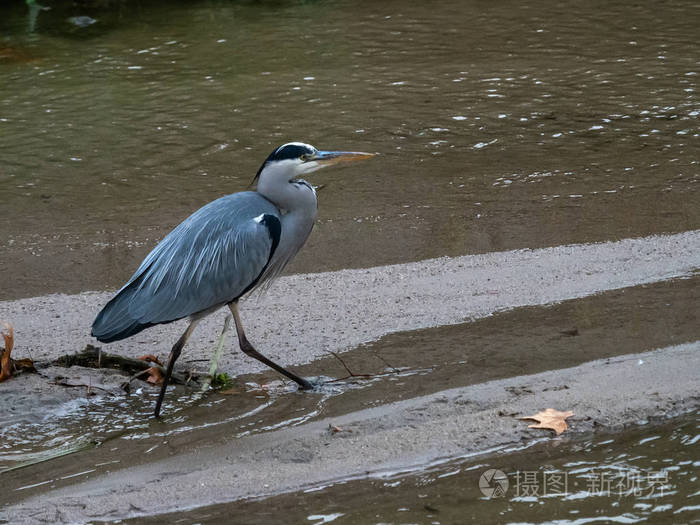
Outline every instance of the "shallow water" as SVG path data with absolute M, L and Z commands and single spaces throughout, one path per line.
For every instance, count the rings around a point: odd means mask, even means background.
M 189 512 L 132 521 L 142 523 L 153 523 L 174 520 L 190 523 L 220 523 L 228 517 L 236 515 L 239 523 L 264 523 L 413 524 L 491 523 L 514 524 L 548 523 L 575 525 L 595 522 L 616 523 L 696 523 L 700 518 L 700 482 L 697 449 L 700 436 L 698 419 L 692 418 L 660 426 L 637 429 L 614 435 L 601 434 L 587 439 L 568 439 L 564 436 L 523 450 L 505 449 L 480 457 L 446 463 L 415 473 L 386 473 L 363 480 L 348 481 L 264 500 L 214 506 Z M 492 469 L 499 472 L 494 479 L 489 473 Z
M 318 174 L 312 181 L 324 184 L 317 230 L 290 270 L 304 272 L 400 262 L 438 256 L 611 239 L 700 228 L 698 197 L 699 118 L 697 26 L 700 6 L 691 0 L 666 2 L 661 10 L 655 2 L 561 2 L 545 5 L 508 1 L 492 5 L 454 0 L 435 8 L 428 3 L 382 2 L 191 2 L 105 3 L 102 9 L 63 5 L 30 17 L 22 2 L 0 5 L 0 194 L 0 266 L 5 268 L 0 299 L 120 286 L 160 237 L 197 207 L 223 194 L 245 189 L 267 152 L 281 142 L 299 138 L 325 148 L 343 148 L 381 152 L 372 162 Z
M 440 3 L 341 1 L 329 2 L 155 2 L 110 4 L 98 9 L 58 5 L 31 18 L 22 2 L 0 4 L 0 300 L 50 293 L 112 288 L 122 284 L 160 237 L 194 209 L 222 194 L 246 189 L 261 161 L 278 143 L 302 139 L 320 147 L 378 151 L 373 161 L 315 175 L 312 181 L 323 185 L 317 229 L 289 271 L 306 272 L 401 262 L 439 256 L 603 240 L 700 228 L 700 152 L 697 31 L 700 7 L 696 2 L 562 2 L 546 5 L 507 1 L 492 5 L 454 0 Z M 87 450 L 2 475 L 15 491 L 0 495 L 0 501 L 42 491 L 120 466 L 159 459 L 199 443 L 210 443 L 493 378 L 577 364 L 582 361 L 697 339 L 697 277 L 563 303 L 551 308 L 522 309 L 463 326 L 397 334 L 343 356 L 353 371 L 374 377 L 332 384 L 316 393 L 298 395 L 270 374 L 245 377 L 232 392 L 195 398 L 192 391 L 168 396 L 164 421 L 149 420 L 154 392 L 97 402 L 87 399 L 67 404 L 43 420 L 2 427 L 0 470 L 85 446 Z M 697 478 L 673 476 L 675 494 L 656 500 L 587 497 L 484 501 L 476 490 L 480 470 L 461 463 L 407 478 L 360 482 L 279 501 L 279 509 L 302 497 L 310 510 L 297 521 L 383 522 L 452 522 L 466 515 L 538 521 L 594 515 L 603 519 L 688 521 L 697 497 Z M 625 470 L 658 471 L 671 458 L 670 472 L 687 472 L 685 435 L 696 433 L 693 422 L 616 438 L 609 446 L 597 439 L 562 451 L 550 447 L 515 457 L 506 472 L 540 470 L 542 456 L 571 471 L 581 455 L 611 473 L 622 446 L 659 435 L 658 439 L 635 445 L 641 459 L 621 457 Z M 302 368 L 303 375 L 346 375 L 342 366 L 332 357 Z M 227 509 L 205 509 L 201 521 L 227 515 Z M 357 506 L 379 494 L 371 516 Z M 267 512 L 251 503 L 250 512 Z
M 392 334 L 336 357 L 330 356 L 293 369 L 320 385 L 316 391 L 299 393 L 294 384 L 282 382 L 274 371 L 236 377 L 231 388 L 201 394 L 196 387 L 171 389 L 165 399 L 161 421 L 151 417 L 157 389 L 134 380 L 131 395 L 89 396 L 86 388 L 69 389 L 77 397 L 60 403 L 44 402 L 40 411 L 31 397 L 34 387 L 20 385 L 26 376 L 12 379 L 24 397 L 16 401 L 6 390 L 3 397 L 10 410 L 0 415 L 0 477 L 24 496 L 29 490 L 44 490 L 43 482 L 60 485 L 64 476 L 93 469 L 101 471 L 164 458 L 168 455 L 325 418 L 333 418 L 359 410 L 491 380 L 575 366 L 588 361 L 696 341 L 698 321 L 695 306 L 700 298 L 699 276 L 614 291 L 552 305 L 514 309 L 466 324 Z M 183 367 L 208 370 L 206 363 L 186 363 Z M 59 388 L 56 397 L 68 393 Z

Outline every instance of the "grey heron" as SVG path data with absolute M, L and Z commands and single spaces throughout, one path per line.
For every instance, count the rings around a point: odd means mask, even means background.
M 172 348 L 154 413 L 158 417 L 173 367 L 199 320 L 227 304 L 233 316 L 241 350 L 246 354 L 264 363 L 294 381 L 303 389 L 312 389 L 311 383 L 260 354 L 246 337 L 238 310 L 238 301 L 247 294 L 278 276 L 303 245 L 311 232 L 317 213 L 317 199 L 314 187 L 299 177 L 324 167 L 342 162 L 370 158 L 372 154 L 360 152 L 320 151 L 308 144 L 293 142 L 278 147 L 269 155 L 256 174 L 257 189 L 227 195 L 205 205 L 187 218 L 157 244 L 126 283 L 98 314 L 92 326 L 92 335 L 102 342 L 108 343 L 129 337 L 149 327 L 189 317 L 189 325 Z

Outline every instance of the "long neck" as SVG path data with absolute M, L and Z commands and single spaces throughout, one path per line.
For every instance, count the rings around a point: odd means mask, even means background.
M 261 175 L 257 187 L 257 191 L 273 203 L 283 212 L 293 212 L 300 208 L 305 209 L 313 208 L 316 211 L 317 205 L 315 192 L 311 186 L 305 181 L 288 181 L 288 173 L 274 166 L 266 169 Z
M 265 184 L 263 179 L 258 185 L 257 191 L 280 208 L 282 229 L 279 244 L 269 265 L 270 272 L 277 276 L 304 244 L 310 233 L 317 215 L 317 201 L 315 191 L 306 181 L 297 181 L 280 184 Z

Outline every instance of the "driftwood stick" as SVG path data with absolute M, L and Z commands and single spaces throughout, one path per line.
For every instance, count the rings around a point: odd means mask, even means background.
M 132 374 L 149 368 L 155 365 L 146 361 L 107 353 L 92 345 L 88 344 L 80 354 L 66 355 L 59 358 L 53 364 L 66 367 L 75 366 L 81 366 L 89 368 L 109 368 L 124 371 Z
M 121 356 L 104 352 L 99 348 L 89 344 L 80 354 L 66 355 L 59 358 L 52 364 L 65 367 L 80 366 L 88 368 L 106 368 L 118 370 L 128 373 L 130 377 L 122 386 L 127 390 L 129 384 L 134 380 L 143 376 L 146 371 L 152 367 L 156 367 L 165 375 L 165 368 L 153 362 Z M 192 381 L 189 374 L 176 372 L 172 374 L 171 382 L 185 385 Z

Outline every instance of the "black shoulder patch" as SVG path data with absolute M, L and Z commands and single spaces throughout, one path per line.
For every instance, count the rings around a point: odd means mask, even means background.
M 275 251 L 279 243 L 281 235 L 281 223 L 278 217 L 274 215 L 270 214 L 264 214 L 260 222 L 262 224 L 267 227 L 272 243 L 270 254 L 270 259 Z
M 278 246 L 281 235 L 281 222 L 277 216 L 270 214 L 263 214 L 259 221 L 257 217 L 255 220 L 266 227 L 270 236 L 272 243 L 268 260 L 259 274 L 237 297 L 233 298 L 230 302 L 236 301 L 253 289 L 264 274 Z

